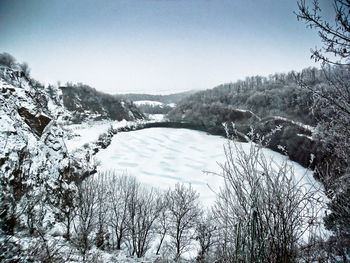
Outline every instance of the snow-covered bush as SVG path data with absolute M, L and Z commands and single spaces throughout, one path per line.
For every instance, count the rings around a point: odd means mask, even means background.
M 296 178 L 294 172 L 286 160 L 280 165 L 266 158 L 263 154 L 260 146 L 252 144 L 248 152 L 244 151 L 239 145 L 230 143 L 225 147 L 227 161 L 221 165 L 225 184 L 218 195 L 214 208 L 214 212 L 219 232 L 219 241 L 217 247 L 217 256 L 226 262 L 297 262 L 301 246 L 305 244 L 309 235 L 321 226 L 321 207 L 317 202 L 320 197 L 318 187 L 305 184 L 303 178 Z

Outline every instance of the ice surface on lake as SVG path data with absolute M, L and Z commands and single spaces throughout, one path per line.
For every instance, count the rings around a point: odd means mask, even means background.
M 148 185 L 163 189 L 167 189 L 174 186 L 178 182 L 192 185 L 192 187 L 200 193 L 200 199 L 204 205 L 208 206 L 214 203 L 216 193 L 223 182 L 222 178 L 217 175 L 204 173 L 204 171 L 209 171 L 219 173 L 221 170 L 218 163 L 225 163 L 224 145 L 228 143 L 224 137 L 208 135 L 204 132 L 185 129 L 161 128 L 150 128 L 137 131 L 119 133 L 115 135 L 110 146 L 106 149 L 100 151 L 96 157 L 101 163 L 99 171 L 114 170 L 121 173 L 126 172 L 130 175 L 136 176 L 139 181 Z M 278 163 L 282 162 L 286 157 L 265 148 L 264 152 L 267 158 L 272 157 Z M 296 174 L 301 176 L 305 174 L 306 169 L 295 163 L 293 163 Z M 241 143 L 242 147 L 248 151 L 250 144 L 246 143 Z

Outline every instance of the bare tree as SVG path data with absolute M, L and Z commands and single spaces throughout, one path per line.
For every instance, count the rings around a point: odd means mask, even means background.
M 310 7 L 305 0 L 298 1 L 299 12 L 296 14 L 298 19 L 303 21 L 311 28 L 316 28 L 323 43 L 323 48 L 312 50 L 312 58 L 323 63 L 328 63 L 341 65 L 345 64 L 349 64 L 350 50 L 350 23 L 349 16 L 350 0 L 333 0 L 334 14 L 334 23 L 325 20 L 318 0 L 313 0 Z M 329 56 L 330 53 L 334 56 Z
M 128 232 L 128 249 L 131 256 L 135 254 L 136 253 L 137 245 L 137 221 L 138 203 L 138 199 L 140 192 L 140 186 L 138 182 L 136 182 L 136 178 L 134 178 L 134 180 L 129 182 L 131 183 L 127 185 L 129 194 L 127 199 L 123 200 L 126 202 L 127 211 Z
M 157 219 L 162 208 L 162 204 L 159 196 L 153 189 L 149 189 L 144 187 L 140 187 L 136 193 L 135 198 L 132 203 L 129 204 L 130 213 L 131 231 L 131 236 L 133 247 L 133 253 L 135 253 L 138 258 L 143 257 L 150 247 L 152 241 L 154 237 L 154 230 L 153 228 Z
M 223 260 L 237 262 L 295 262 L 298 256 L 298 246 L 304 243 L 305 235 L 315 226 L 320 226 L 318 219 L 321 209 L 317 202 L 319 189 L 314 186 L 305 185 L 301 179 L 297 180 L 293 171 L 286 161 L 280 165 L 266 158 L 263 154 L 259 146 L 252 144 L 249 152 L 245 152 L 239 145 L 229 143 L 225 150 L 227 162 L 221 166 L 225 185 L 219 194 L 214 208 L 215 218 L 224 239 L 219 251 Z
M 96 222 L 97 200 L 97 190 L 94 178 L 90 177 L 82 182 L 78 187 L 78 201 L 74 223 L 74 238 L 72 238 L 72 243 L 76 246 L 83 256 L 83 261 L 87 260 L 86 259 L 87 253 L 91 247 L 93 243 L 93 239 L 92 235 L 94 230 L 96 226 Z
M 169 212 L 168 207 L 168 200 L 165 194 L 161 195 L 158 201 L 160 206 L 160 209 L 158 219 L 156 223 L 157 224 L 156 228 L 156 232 L 160 235 L 160 238 L 158 246 L 157 245 L 156 255 L 159 255 L 163 242 L 168 232 L 169 224 L 168 216 Z
M 25 256 L 28 261 L 44 262 L 51 263 L 61 263 L 66 262 L 71 260 L 72 248 L 67 246 L 67 244 L 53 238 L 48 238 L 45 233 L 45 229 L 41 229 L 37 228 L 35 233 L 37 237 L 33 239 L 26 249 Z
M 318 127 L 318 134 L 317 139 L 323 142 L 327 152 L 322 164 L 317 167 L 317 172 L 325 186 L 327 195 L 331 201 L 327 204 L 331 211 L 331 213 L 325 216 L 325 224 L 326 228 L 333 231 L 333 235 L 328 241 L 331 254 L 339 255 L 342 262 L 349 262 L 350 248 L 350 172 L 350 134 L 349 130 L 350 122 L 350 29 L 350 0 L 333 0 L 334 21 L 328 21 L 322 11 L 319 1 L 314 0 L 309 6 L 307 0 L 298 1 L 299 10 L 296 14 L 298 18 L 306 23 L 308 27 L 317 29 L 323 44 L 323 48 L 312 50 L 312 57 L 317 61 L 322 61 L 324 73 L 327 79 L 327 86 L 320 86 L 315 89 L 310 88 L 300 77 L 299 83 L 302 88 L 311 90 L 316 98 L 315 102 L 315 106 L 321 105 L 322 110 Z M 332 67 L 327 64 L 338 65 Z
M 105 241 L 105 237 L 107 230 L 107 216 L 108 208 L 107 193 L 107 189 L 108 179 L 105 174 L 101 173 L 98 177 L 95 182 L 96 185 L 95 185 L 97 193 L 97 208 L 96 215 L 97 231 L 95 239 L 95 243 L 98 248 L 104 249 Z
M 195 236 L 194 228 L 198 219 L 200 212 L 198 200 L 199 196 L 194 189 L 190 186 L 187 187 L 183 184 L 177 183 L 174 189 L 168 191 L 167 196 L 168 200 L 169 218 L 170 223 L 169 226 L 169 235 L 171 239 L 171 244 L 175 251 L 175 261 L 178 261 L 183 253 L 187 251 L 190 247 L 193 240 Z
M 65 232 L 64 237 L 69 241 L 71 237 L 71 230 L 77 206 L 77 201 L 79 200 L 78 195 L 78 190 L 74 181 L 68 182 L 74 178 L 72 172 L 68 172 L 63 176 L 70 179 L 69 181 L 62 178 L 59 182 L 58 187 L 56 191 L 56 195 L 57 197 L 52 204 L 55 208 L 55 213 L 58 221 L 62 222 L 65 227 Z
M 196 261 L 201 262 L 212 262 L 213 258 L 210 254 L 211 251 L 217 241 L 217 228 L 212 213 L 208 211 L 206 214 L 201 215 L 196 227 L 196 239 L 199 243 L 200 249 L 197 256 Z
M 128 220 L 129 220 L 128 216 L 128 206 L 132 197 L 133 191 L 135 187 L 136 183 L 135 177 L 128 176 L 124 175 L 119 177 L 114 172 L 108 175 L 111 177 L 111 181 L 109 182 L 108 197 L 108 201 L 110 204 L 110 209 L 111 211 L 109 220 L 109 224 L 113 230 L 113 232 L 116 236 L 116 249 L 120 250 L 122 244 L 128 233 L 130 226 Z

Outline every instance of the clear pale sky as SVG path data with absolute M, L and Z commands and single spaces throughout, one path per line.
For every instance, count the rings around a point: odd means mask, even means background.
M 315 65 L 310 58 L 310 48 L 321 45 L 316 32 L 306 28 L 303 22 L 298 22 L 293 12 L 297 10 L 297 0 L 130 0 L 0 0 L 0 52 L 9 52 L 20 62 L 26 61 L 30 66 L 33 77 L 45 83 L 68 82 L 82 82 L 102 91 L 112 93 L 138 92 L 155 93 L 170 93 L 193 89 L 205 89 L 254 75 L 267 75 L 277 72 L 296 70 Z M 330 0 L 323 0 L 325 12 L 330 12 Z

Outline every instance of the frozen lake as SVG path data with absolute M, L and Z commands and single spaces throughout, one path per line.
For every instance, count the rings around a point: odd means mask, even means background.
M 141 130 L 128 132 L 119 133 L 115 135 L 109 147 L 97 153 L 96 158 L 100 162 L 99 169 L 101 171 L 114 170 L 120 173 L 136 176 L 139 181 L 148 185 L 163 189 L 167 189 L 174 186 L 176 182 L 180 182 L 192 185 L 194 189 L 200 193 L 202 203 L 209 205 L 213 204 L 215 197 L 215 193 L 223 183 L 221 176 L 206 173 L 203 171 L 209 171 L 219 173 L 221 170 L 218 163 L 225 163 L 224 145 L 228 143 L 224 137 L 209 135 L 204 132 L 186 129 L 162 128 L 150 128 Z M 286 157 L 267 149 L 263 151 L 267 157 L 271 157 L 278 162 Z M 295 163 L 292 163 L 297 175 L 305 174 L 306 169 Z M 244 149 L 249 149 L 250 144 L 246 143 L 240 143 Z

